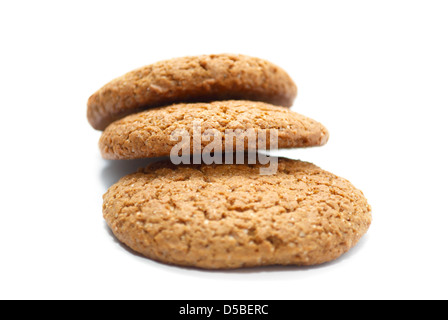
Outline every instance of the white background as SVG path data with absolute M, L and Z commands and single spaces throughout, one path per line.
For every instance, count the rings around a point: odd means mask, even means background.
M 323 1 L 228 1 L 1 1 L 0 6 L 1 191 L 0 228 L 0 298 L 120 299 L 387 299 L 448 298 L 447 254 L 448 194 L 447 118 L 448 100 L 448 2 L 427 0 Z M 335 262 L 312 268 L 267 268 L 228 272 L 210 272 L 166 266 L 134 255 L 115 242 L 101 217 L 102 195 L 113 182 L 147 162 L 114 163 L 101 160 L 97 146 L 100 133 L 90 127 L 86 119 L 86 102 L 90 95 L 108 81 L 132 69 L 161 60 L 180 56 L 222 52 L 241 53 L 268 59 L 286 69 L 297 83 L 300 93 L 293 109 L 324 123 L 332 133 L 329 144 L 323 148 L 287 151 L 284 155 L 312 162 L 350 180 L 365 193 L 373 208 L 374 222 L 368 234 L 353 251 Z

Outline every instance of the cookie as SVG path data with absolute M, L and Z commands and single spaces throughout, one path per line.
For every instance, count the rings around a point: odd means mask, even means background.
M 321 146 L 327 142 L 329 134 L 326 128 L 320 123 L 285 108 L 258 102 L 236 100 L 234 101 L 221 101 L 210 103 L 180 104 L 162 108 L 148 110 L 141 113 L 129 116 L 113 123 L 103 132 L 99 143 L 102 154 L 105 159 L 132 159 L 168 156 L 174 146 L 178 144 L 182 137 L 173 140 L 177 133 L 184 132 L 188 133 L 190 141 L 190 154 L 193 154 L 194 123 L 200 124 L 200 132 L 205 135 L 209 132 L 214 132 L 217 136 L 202 139 L 200 148 L 203 150 L 221 136 L 223 150 L 231 152 L 236 150 L 236 144 L 233 151 L 225 148 L 226 131 L 234 134 L 239 130 L 250 135 L 250 131 L 256 132 L 258 138 L 265 134 L 267 142 L 258 144 L 258 149 L 265 149 L 270 147 L 270 134 L 274 128 L 278 133 L 278 148 L 291 148 Z M 244 150 L 249 149 L 248 140 L 245 140 Z
M 278 172 L 270 176 L 259 176 L 260 165 L 219 165 L 175 166 L 166 161 L 153 165 L 138 173 L 125 176 L 105 194 L 103 209 L 104 217 L 112 231 L 119 240 L 137 252 L 152 259 L 169 264 L 210 269 L 224 269 L 276 265 L 291 265 L 306 266 L 320 264 L 336 259 L 353 247 L 367 231 L 371 222 L 371 209 L 364 195 L 349 182 L 319 168 L 312 164 L 299 161 L 279 159 Z
M 107 84 L 88 99 L 88 120 L 95 129 L 103 130 L 111 123 L 127 115 L 148 109 L 176 103 L 195 102 L 205 102 L 236 99 L 260 101 L 288 107 L 292 105 L 297 93 L 297 87 L 288 74 L 281 68 L 267 61 L 242 55 L 222 54 L 179 58 L 160 62 L 133 71 Z

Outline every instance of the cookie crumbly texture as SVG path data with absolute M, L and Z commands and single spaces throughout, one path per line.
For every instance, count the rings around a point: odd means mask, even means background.
M 304 266 L 320 264 L 336 259 L 353 247 L 367 231 L 371 223 L 371 209 L 364 195 L 349 182 L 308 163 L 280 158 L 278 174 L 270 176 L 259 176 L 260 165 L 248 165 L 174 166 L 167 162 L 153 165 L 138 173 L 124 177 L 105 194 L 103 212 L 108 225 L 119 240 L 134 250 L 154 260 L 170 264 L 210 269 L 224 269 L 276 265 L 293 265 Z
M 201 141 L 201 151 L 221 136 L 222 140 L 222 150 L 225 150 L 225 132 L 228 128 L 236 131 L 253 129 L 257 137 L 266 135 L 266 142 L 257 143 L 258 149 L 269 148 L 271 130 L 278 129 L 278 148 L 287 148 L 311 147 L 324 145 L 328 141 L 329 133 L 323 125 L 313 120 L 282 107 L 275 106 L 260 102 L 244 101 L 219 101 L 211 103 L 181 104 L 145 111 L 141 113 L 129 116 L 110 125 L 102 134 L 99 145 L 102 155 L 105 159 L 133 159 L 168 156 L 174 146 L 181 142 L 181 137 L 173 140 L 171 135 L 184 130 L 190 135 L 190 154 L 194 153 L 193 135 L 195 122 L 200 124 L 202 134 L 213 132 L 218 137 L 212 136 Z M 247 138 L 243 149 L 248 150 L 249 146 Z M 232 148 L 236 149 L 235 141 Z
M 88 120 L 93 127 L 98 130 L 104 130 L 109 124 L 130 114 L 142 111 L 146 109 L 177 103 L 192 102 L 205 102 L 236 99 L 260 101 L 288 107 L 292 105 L 297 93 L 297 87 L 288 74 L 281 68 L 265 60 L 242 55 L 222 54 L 179 58 L 160 62 L 138 69 L 112 81 L 91 96 L 88 102 Z

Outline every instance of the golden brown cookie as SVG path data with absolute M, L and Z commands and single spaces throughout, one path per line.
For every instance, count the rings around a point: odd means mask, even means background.
M 221 100 L 242 99 L 266 102 L 287 107 L 291 106 L 297 94 L 297 87 L 288 74 L 282 69 L 267 61 L 242 55 L 222 54 L 179 58 L 160 62 L 133 71 L 107 84 L 88 99 L 88 120 L 95 129 L 103 130 L 111 123 L 127 115 L 148 109 L 176 103 L 195 102 L 205 102 Z
M 237 100 L 235 101 L 221 101 L 210 103 L 180 104 L 162 108 L 148 110 L 141 113 L 129 116 L 113 123 L 103 132 L 99 143 L 102 154 L 105 159 L 132 159 L 168 156 L 174 146 L 182 140 L 179 134 L 177 139 L 171 138 L 175 133 L 187 132 L 190 138 L 190 154 L 193 154 L 194 123 L 200 124 L 201 136 L 211 132 L 218 135 L 201 140 L 201 151 L 221 136 L 222 140 L 222 150 L 225 150 L 226 129 L 235 134 L 240 130 L 250 136 L 250 132 L 255 132 L 258 137 L 266 136 L 266 148 L 270 148 L 270 134 L 274 128 L 278 133 L 278 148 L 293 148 L 319 146 L 323 145 L 328 141 L 329 133 L 322 124 L 287 109 L 260 102 L 244 101 Z M 248 149 L 248 142 L 246 138 L 244 149 Z M 262 143 L 257 145 L 259 149 L 264 149 Z M 227 152 L 235 151 L 227 149 Z
M 150 166 L 141 172 L 124 177 L 105 194 L 103 208 L 104 218 L 118 239 L 134 250 L 152 259 L 170 264 L 211 269 L 223 269 L 275 265 L 316 265 L 336 259 L 355 245 L 367 231 L 371 222 L 371 209 L 362 192 L 358 190 L 349 182 L 308 163 L 279 158 L 278 174 L 263 177 L 259 173 L 261 165 L 221 165 L 175 166 L 166 161 Z

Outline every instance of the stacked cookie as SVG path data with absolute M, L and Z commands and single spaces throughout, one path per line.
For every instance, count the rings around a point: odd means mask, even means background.
M 169 160 L 164 160 L 123 178 L 104 195 L 103 215 L 118 239 L 136 251 L 154 260 L 177 265 L 213 269 L 223 269 L 275 265 L 313 265 L 333 260 L 352 248 L 367 231 L 371 222 L 371 209 L 362 193 L 347 181 L 308 163 L 284 159 L 276 159 L 277 169 L 269 175 L 259 174 L 268 164 L 260 161 L 250 162 L 247 158 L 244 163 L 185 164 L 175 165 Z M 289 110 L 297 94 L 297 87 L 284 70 L 264 60 L 240 55 L 210 55 L 175 59 L 154 64 L 131 72 L 107 84 L 88 100 L 88 118 L 93 128 L 104 131 L 100 140 L 100 149 L 105 159 L 134 159 L 170 156 L 176 149 L 176 155 L 193 156 L 210 149 L 210 139 L 196 139 L 194 133 L 198 123 L 200 137 L 214 133 L 214 153 L 228 151 L 229 132 L 254 132 L 257 136 L 272 137 L 275 130 L 275 145 L 281 148 L 294 148 L 320 146 L 327 142 L 329 134 L 324 125 Z M 240 146 L 245 152 L 272 147 L 272 139 L 255 139 L 252 146 L 246 138 Z M 188 141 L 187 147 L 177 148 L 179 140 L 172 138 L 176 132 L 183 132 Z M 231 153 L 239 150 L 235 145 L 231 145 Z

